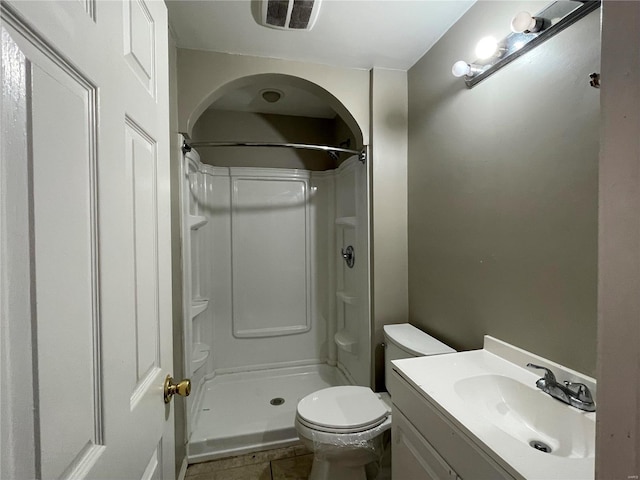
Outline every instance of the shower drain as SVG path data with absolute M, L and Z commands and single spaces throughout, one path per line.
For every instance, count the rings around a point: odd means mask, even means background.
M 548 445 L 543 442 L 537 440 L 533 440 L 529 442 L 529 445 L 535 449 L 545 453 L 551 453 L 552 449 Z
M 285 402 L 284 398 L 278 397 L 277 397 L 270 400 L 270 404 L 276 406 L 284 404 Z

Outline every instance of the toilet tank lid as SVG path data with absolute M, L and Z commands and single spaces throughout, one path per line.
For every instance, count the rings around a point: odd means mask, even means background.
M 455 350 L 419 329 L 407 323 L 401 324 L 384 325 L 384 335 L 386 340 L 395 344 L 400 348 L 416 356 L 424 356 L 455 352 Z

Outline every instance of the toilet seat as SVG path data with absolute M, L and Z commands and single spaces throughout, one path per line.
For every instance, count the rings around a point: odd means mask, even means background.
M 319 425 L 309 422 L 300 417 L 300 415 L 296 415 L 296 420 L 301 424 L 312 430 L 319 432 L 329 433 L 336 434 L 343 434 L 360 433 L 374 428 L 385 422 L 387 419 L 386 417 L 376 422 L 366 425 L 358 427 L 336 428 L 326 427 L 328 426 Z
M 339 386 L 320 390 L 306 396 L 298 403 L 297 412 L 297 418 L 300 423 L 311 429 L 322 432 L 344 434 L 361 432 L 375 428 L 384 422 L 390 414 L 389 408 L 370 388 L 355 386 Z
M 306 438 L 315 445 L 321 445 L 325 449 L 331 446 L 362 446 L 372 441 L 386 431 L 391 429 L 392 417 L 390 414 L 383 422 L 376 426 L 360 432 L 330 432 L 322 431 L 314 427 L 310 427 L 301 422 L 300 416 L 296 416 L 295 421 L 295 428 L 300 438 Z

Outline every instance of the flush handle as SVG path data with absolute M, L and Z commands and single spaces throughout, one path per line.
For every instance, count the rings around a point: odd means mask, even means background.
M 164 402 L 169 403 L 175 394 L 185 397 L 189 396 L 191 392 L 191 383 L 190 379 L 185 379 L 175 384 L 173 379 L 171 375 L 167 375 L 164 384 Z
M 346 263 L 349 268 L 353 268 L 355 261 L 355 255 L 353 247 L 350 245 L 345 248 L 341 249 L 341 254 Z

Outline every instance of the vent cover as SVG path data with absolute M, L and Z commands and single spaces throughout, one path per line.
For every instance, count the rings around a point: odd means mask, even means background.
M 317 18 L 320 7 L 321 0 L 262 0 L 261 19 L 263 26 L 285 30 L 311 30 L 314 25 Z

